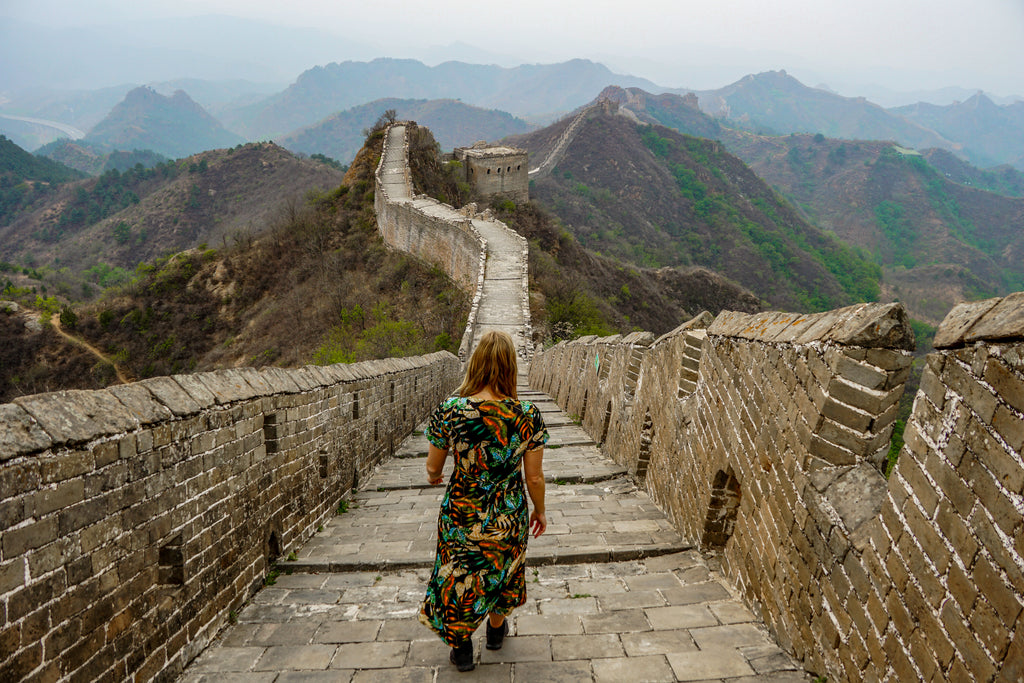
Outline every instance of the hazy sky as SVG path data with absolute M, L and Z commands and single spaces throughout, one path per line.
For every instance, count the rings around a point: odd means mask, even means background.
M 841 91 L 859 83 L 906 89 L 952 86 L 985 90 L 998 95 L 1024 94 L 1024 0 L 666 0 L 510 0 L 498 2 L 455 0 L 201 0 L 0 0 L 0 14 L 54 25 L 107 24 L 130 20 L 206 14 L 226 14 L 293 26 L 312 27 L 378 47 L 380 56 L 445 57 L 445 53 L 425 49 L 462 42 L 480 49 L 502 64 L 548 62 L 583 56 L 603 62 L 615 70 L 646 77 L 668 87 L 716 88 L 750 72 L 785 68 L 811 86 L 824 82 Z

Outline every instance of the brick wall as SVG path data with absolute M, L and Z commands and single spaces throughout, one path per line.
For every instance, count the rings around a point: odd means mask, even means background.
M 879 472 L 909 368 L 912 336 L 900 305 L 867 304 L 816 315 L 722 313 L 705 329 L 707 318 L 697 319 L 656 340 L 646 333 L 562 343 L 535 358 L 530 370 L 531 385 L 550 392 L 567 411 L 581 416 L 584 428 L 643 483 L 681 531 L 706 550 L 718 552 L 724 570 L 781 643 L 813 670 L 835 680 L 1020 680 L 1024 658 L 1024 629 L 1019 626 L 1024 595 L 1024 528 L 1022 524 L 1024 469 L 1020 454 L 1024 430 L 1024 294 L 957 308 L 939 330 L 906 433 L 907 444 L 890 479 Z
M 461 364 L 449 353 L 327 367 L 245 369 L 152 379 L 98 391 L 70 391 L 24 397 L 0 409 L 0 680 L 171 680 L 195 657 L 247 598 L 261 585 L 271 559 L 297 549 L 336 508 L 343 496 L 404 438 L 459 382 Z

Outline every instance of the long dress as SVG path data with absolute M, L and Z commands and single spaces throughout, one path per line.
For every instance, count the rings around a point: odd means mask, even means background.
M 529 402 L 512 399 L 480 401 L 459 397 L 446 399 L 433 414 L 425 433 L 430 443 L 453 454 L 455 467 L 443 497 L 438 520 L 437 553 L 419 619 L 433 630 L 451 647 L 469 639 L 488 613 L 507 614 L 526 600 L 525 557 L 529 533 L 527 501 L 521 469 L 524 453 L 542 446 L 549 438 L 539 409 Z

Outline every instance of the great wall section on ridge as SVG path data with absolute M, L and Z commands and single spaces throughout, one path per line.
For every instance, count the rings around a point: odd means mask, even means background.
M 389 244 L 437 264 L 476 295 L 459 355 L 464 359 L 482 330 L 495 325 L 511 330 L 529 367 L 530 388 L 552 395 L 619 467 L 593 466 L 613 477 L 625 469 L 669 517 L 676 533 L 720 561 L 722 570 L 779 643 L 808 669 L 841 681 L 910 680 L 1021 681 L 1024 670 L 1024 293 L 957 306 L 943 322 L 925 368 L 900 457 L 889 480 L 878 473 L 909 367 L 910 329 L 899 304 L 866 304 L 809 316 L 782 313 L 702 315 L 657 339 L 646 333 L 574 340 L 533 354 L 530 340 L 525 241 L 488 215 L 413 196 L 407 162 L 406 125 L 391 125 L 377 175 L 376 206 L 381 233 Z M 71 391 L 23 397 L 0 407 L 0 678 L 14 680 L 172 680 L 180 674 L 263 584 L 272 560 L 300 546 L 326 524 L 343 525 L 334 509 L 459 382 L 460 359 L 443 353 L 330 367 L 240 369 L 151 379 L 98 391 Z M 681 655 L 671 662 L 699 663 Z

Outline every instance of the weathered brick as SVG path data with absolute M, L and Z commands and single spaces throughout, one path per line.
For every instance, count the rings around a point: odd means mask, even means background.
M 855 361 L 844 355 L 837 355 L 833 365 L 835 372 L 850 382 L 872 390 L 883 390 L 889 378 L 887 373 L 873 366 Z M 821 378 L 820 381 L 825 382 L 828 378 Z
M 950 390 L 963 397 L 966 402 L 977 415 L 982 422 L 987 423 L 991 421 L 998 400 L 988 389 L 983 386 L 962 367 L 957 363 L 947 363 L 945 374 L 943 378 Z
M 986 600 L 983 592 L 976 602 L 972 613 L 969 622 L 974 632 L 978 634 L 982 642 L 987 648 L 996 662 L 1001 660 L 1009 645 L 1009 629 L 1002 623 L 992 607 Z
M 57 536 L 57 520 L 53 515 L 28 525 L 12 529 L 8 529 L 3 533 L 2 544 L 4 556 L 9 558 L 21 555 L 27 551 L 40 547 L 55 540 Z
M 1019 412 L 1024 413 L 1024 380 L 999 359 L 993 358 L 988 360 L 985 370 L 984 378 L 992 387 L 1001 400 L 1007 403 Z
M 976 561 L 971 573 L 972 578 L 979 591 L 998 614 L 1003 624 L 1010 628 L 1012 628 L 1021 612 L 1022 606 L 1016 595 L 1014 590 L 1005 583 L 999 573 L 984 556 L 979 556 Z
M 997 407 L 993 418 L 992 425 L 996 432 L 1007 442 L 1011 449 L 1019 454 L 1024 448 L 1024 420 L 1018 417 L 1003 405 Z
M 941 620 L 969 671 L 979 680 L 988 680 L 995 674 L 995 666 L 976 638 L 976 634 L 968 627 L 967 621 L 959 611 L 954 602 L 946 601 L 941 610 Z

